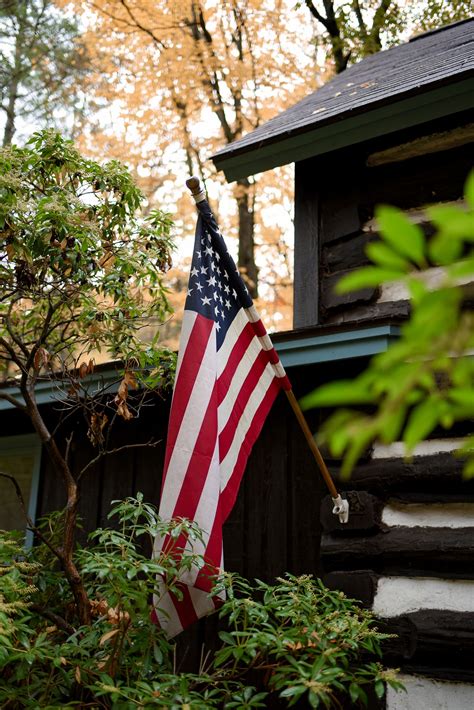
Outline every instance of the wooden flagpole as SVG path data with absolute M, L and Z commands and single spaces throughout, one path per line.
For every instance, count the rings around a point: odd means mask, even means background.
M 307 443 L 315 460 L 322 477 L 326 484 L 334 504 L 333 510 L 333 514 L 338 515 L 341 523 L 347 523 L 349 515 L 349 505 L 347 500 L 342 498 L 335 485 L 307 422 L 292 389 L 284 391 L 305 437 Z M 196 203 L 200 202 L 206 199 L 206 194 L 199 178 L 194 176 L 186 180 L 186 185 L 190 190 Z

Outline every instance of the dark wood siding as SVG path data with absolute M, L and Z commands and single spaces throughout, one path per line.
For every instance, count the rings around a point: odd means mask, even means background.
M 224 530 L 226 568 L 248 576 L 270 580 L 286 571 L 318 573 L 320 533 L 319 516 L 320 504 L 324 491 L 307 446 L 283 394 L 277 398 L 251 455 L 237 501 Z M 110 441 L 110 448 L 158 439 L 157 447 L 134 448 L 110 455 L 91 467 L 82 479 L 79 512 L 83 522 L 82 542 L 88 532 L 106 524 L 111 501 L 141 492 L 149 502 L 159 504 L 169 406 L 169 402 L 157 398 L 142 410 L 139 418 L 127 423 L 118 420 Z M 47 457 L 43 455 L 38 505 L 38 517 L 61 507 L 66 503 L 62 486 Z M 96 453 L 87 438 L 86 426 L 79 415 L 68 422 L 68 431 L 75 430 L 70 452 L 70 460 L 75 475 Z M 321 380 L 321 369 L 303 368 L 293 374 L 294 384 L 297 394 L 302 394 Z M 53 408 L 46 408 L 45 415 L 51 425 L 57 415 Z M 26 426 L 27 421 L 15 416 L 16 433 Z M 310 415 L 312 425 L 316 427 L 315 417 Z

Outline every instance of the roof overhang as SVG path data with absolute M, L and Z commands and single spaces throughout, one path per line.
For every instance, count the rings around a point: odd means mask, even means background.
M 339 118 L 326 125 L 315 127 L 308 126 L 302 133 L 280 135 L 265 143 L 253 144 L 239 150 L 232 151 L 231 146 L 220 154 L 215 155 L 212 159 L 217 169 L 224 171 L 226 179 L 230 182 L 287 164 L 324 154 L 437 119 L 474 108 L 474 77 L 470 77 L 404 98 L 395 97 L 393 102 L 380 106 L 376 106 L 356 115 L 347 115 Z

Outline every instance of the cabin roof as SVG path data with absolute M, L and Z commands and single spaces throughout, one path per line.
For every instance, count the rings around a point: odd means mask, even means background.
M 474 67 L 474 18 L 416 36 L 406 43 L 370 56 L 357 63 L 293 106 L 219 152 L 212 159 L 218 169 L 223 169 L 230 180 L 235 179 L 347 145 L 381 134 L 377 127 L 381 120 L 389 123 L 393 130 L 406 127 L 403 120 L 390 122 L 391 106 L 406 101 L 405 112 L 417 113 L 416 106 L 431 104 L 431 110 L 418 112 L 418 120 L 412 114 L 411 121 L 422 122 L 433 116 L 447 115 L 473 106 L 472 98 Z M 452 93 L 446 91 L 446 86 L 457 87 L 456 95 L 463 93 L 465 97 L 462 104 L 449 98 Z M 422 101 L 413 101 L 417 97 L 424 97 Z M 369 114 L 373 114 L 373 121 L 367 119 Z M 360 138 L 360 126 L 365 128 Z

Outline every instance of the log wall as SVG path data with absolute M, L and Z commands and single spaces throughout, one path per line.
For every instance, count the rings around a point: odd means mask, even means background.
M 445 150 L 441 142 L 438 151 L 403 159 L 403 151 L 397 152 L 386 162 L 371 161 L 371 156 L 382 150 L 443 129 L 451 136 L 469 121 L 469 117 L 461 115 L 440 121 L 321 157 L 299 162 L 295 168 L 295 234 L 294 327 L 344 323 L 360 324 L 375 318 L 402 320 L 408 316 L 407 300 L 381 294 L 377 288 L 367 288 L 341 296 L 335 293 L 334 287 L 342 277 L 353 270 L 369 263 L 365 253 L 366 244 L 377 238 L 374 211 L 376 205 L 384 203 L 412 211 L 428 204 L 459 200 L 462 196 L 465 179 L 472 168 L 473 143 L 471 133 L 463 133 L 464 139 L 470 143 Z
M 350 481 L 339 481 L 351 503 L 349 526 L 341 526 L 331 513 L 332 501 L 325 498 L 321 513 L 322 528 L 321 557 L 325 582 L 360 600 L 380 616 L 385 629 L 399 636 L 386 643 L 386 662 L 403 669 L 408 694 L 387 693 L 388 710 L 428 708 L 436 710 L 447 707 L 465 710 L 474 706 L 474 516 L 474 481 L 462 480 L 462 462 L 451 454 L 468 431 L 472 431 L 472 421 L 449 432 L 435 431 L 432 439 L 417 448 L 411 461 L 404 461 L 402 442 L 387 447 L 377 446 L 356 468 Z M 366 246 L 377 237 L 374 208 L 379 203 L 393 204 L 409 212 L 412 220 L 421 224 L 429 238 L 432 230 L 420 208 L 429 204 L 460 200 L 467 175 L 472 168 L 473 138 L 468 117 L 460 114 L 442 122 L 438 122 L 296 165 L 295 230 L 295 327 L 321 325 L 352 323 L 355 329 L 379 319 L 395 324 L 409 316 L 407 295 L 395 284 L 382 289 L 368 288 L 340 296 L 333 289 L 342 276 L 369 263 L 365 253 Z M 423 137 L 439 131 L 444 140 L 425 141 Z M 315 295 L 311 307 L 306 303 L 312 289 Z M 332 473 L 338 478 L 338 462 L 333 462 Z

